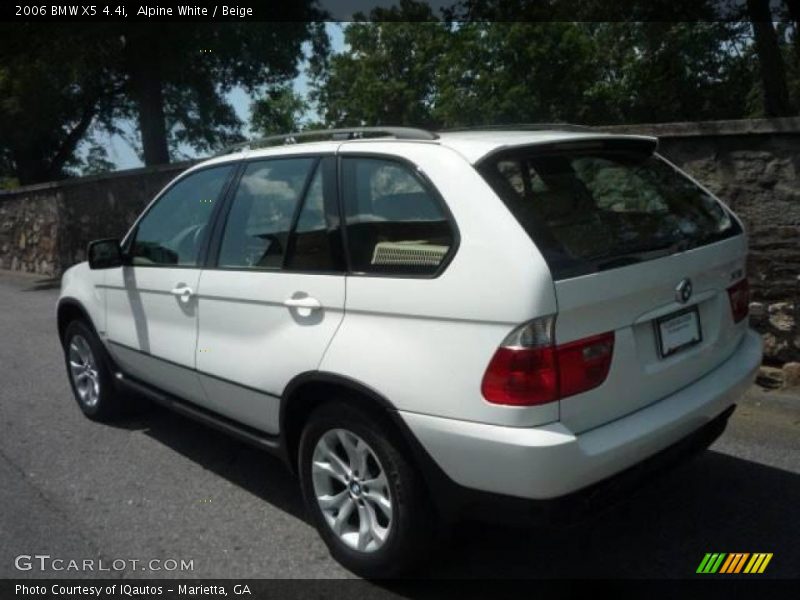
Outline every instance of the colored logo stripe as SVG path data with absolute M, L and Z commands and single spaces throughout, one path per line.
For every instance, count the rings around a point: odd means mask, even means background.
M 716 573 L 726 555 L 725 553 L 707 553 L 697 570 L 697 573 Z
M 734 553 L 730 553 L 732 554 L 728 554 L 727 558 L 723 564 L 719 572 L 722 573 L 728 573 L 732 571 L 730 571 L 731 565 L 735 562 L 738 557 L 738 555 Z
M 736 574 L 743 573 L 750 574 L 763 573 L 774 555 L 770 553 L 706 553 L 696 572 L 706 574 Z
M 749 553 L 731 553 L 720 571 L 722 573 L 730 574 L 739 572 L 744 564 L 745 561 L 749 555 Z
M 745 573 L 763 573 L 767 566 L 773 555 L 772 553 L 759 553 L 754 555 L 744 570 Z

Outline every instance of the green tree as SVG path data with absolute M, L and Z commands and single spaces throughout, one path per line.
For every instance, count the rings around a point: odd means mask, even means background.
M 722 22 L 623 22 L 601 23 L 585 22 L 437 21 L 429 8 L 407 0 L 391 11 L 373 11 L 370 16 L 384 21 L 352 23 L 344 32 L 348 50 L 330 58 L 328 71 L 315 80 L 313 97 L 318 103 L 320 112 L 330 125 L 362 125 L 403 124 L 438 127 L 501 123 L 569 121 L 593 124 L 747 117 L 747 98 L 754 79 L 753 61 L 746 42 L 748 23 Z M 426 22 L 408 23 L 411 18 L 424 18 Z M 405 22 L 386 21 L 388 16 Z
M 18 180 L 22 184 L 56 179 L 64 176 L 79 144 L 94 124 L 105 124 L 109 128 L 123 97 L 124 82 L 105 60 L 107 53 L 104 36 L 99 36 L 84 26 L 71 24 L 69 28 L 57 24 L 43 28 L 28 24 L 0 25 L 0 36 L 4 41 L 0 48 L 0 175 Z M 76 44 L 75 35 L 82 40 Z
M 310 16 L 322 16 L 314 7 L 314 0 L 306 0 L 288 9 L 297 21 L 267 23 L 93 24 L 47 25 L 6 23 L 0 26 L 0 144 L 0 173 L 17 179 L 24 184 L 67 176 L 78 146 L 93 129 L 115 132 L 120 119 L 131 119 L 137 122 L 144 164 L 168 162 L 170 151 L 185 143 L 200 151 L 209 151 L 241 138 L 241 123 L 225 96 L 236 85 L 253 94 L 290 82 L 297 73 L 304 41 L 312 44 L 312 65 L 323 64 L 328 42 L 323 23 L 305 21 Z
M 344 35 L 349 51 L 331 56 L 327 68 L 318 73 L 314 80 L 311 98 L 317 102 L 323 119 L 331 126 L 350 126 L 400 124 L 433 125 L 432 106 L 436 90 L 435 81 L 437 66 L 449 28 L 447 24 L 438 21 L 428 4 L 406 0 L 401 0 L 399 7 L 372 10 L 370 17 L 381 22 L 365 22 L 364 15 L 356 15 L 357 21 L 347 26 Z
M 94 142 L 87 152 L 80 169 L 80 174 L 83 176 L 103 174 L 115 170 L 115 164 L 109 158 L 108 153 L 105 147 Z
M 793 113 L 790 103 L 785 64 L 778 38 L 773 23 L 773 18 L 770 8 L 769 0 L 747 0 L 747 11 L 752 24 L 756 50 L 760 67 L 764 112 L 766 116 L 773 117 L 786 116 Z
M 300 95 L 295 92 L 290 85 L 270 89 L 264 96 L 252 103 L 251 129 L 258 134 L 265 136 L 290 132 L 298 131 L 304 128 L 303 118 L 309 107 L 308 102 Z
M 739 118 L 748 116 L 747 98 L 756 76 L 747 38 L 748 27 L 745 22 L 668 22 L 612 23 L 589 24 L 598 54 L 598 78 L 589 83 L 587 95 L 595 107 L 591 121 L 613 123 L 683 121 Z
M 308 1 L 295 5 L 297 21 L 262 23 L 182 23 L 178 25 L 127 25 L 116 31 L 122 41 L 120 61 L 128 86 L 127 91 L 131 101 L 127 114 L 138 120 L 145 165 L 169 161 L 169 147 L 184 143 L 202 151 L 211 150 L 241 138 L 241 123 L 224 95 L 235 86 L 242 86 L 250 93 L 257 93 L 274 86 L 282 86 L 296 76 L 302 55 L 302 43 L 312 42 L 316 54 L 325 54 L 327 40 L 322 23 L 303 21 L 311 16 L 320 16 Z
M 451 42 L 440 56 L 437 71 L 437 91 L 434 112 L 436 120 L 447 126 L 459 126 L 477 124 L 591 120 L 591 107 L 586 98 L 587 88 L 600 75 L 594 58 L 595 48 L 589 32 L 579 24 L 562 22 L 539 23 L 533 22 L 463 23 L 451 33 Z

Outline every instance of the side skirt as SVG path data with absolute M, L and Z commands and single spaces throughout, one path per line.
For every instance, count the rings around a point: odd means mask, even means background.
M 286 461 L 284 447 L 279 436 L 269 434 L 239 423 L 151 386 L 117 371 L 115 377 L 117 384 L 122 388 L 143 396 L 160 405 L 185 416 L 230 435 L 257 448 L 268 451 Z

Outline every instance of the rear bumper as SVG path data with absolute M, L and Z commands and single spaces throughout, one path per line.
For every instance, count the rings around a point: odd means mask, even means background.
M 400 416 L 427 453 L 449 479 L 461 487 L 519 498 L 545 500 L 565 496 L 625 471 L 702 430 L 709 429 L 725 413 L 722 426 L 737 398 L 752 384 L 761 361 L 762 340 L 755 332 L 748 329 L 734 354 L 714 370 L 685 388 L 643 409 L 600 427 L 575 435 L 560 423 L 530 428 L 509 427 L 454 420 L 400 411 Z

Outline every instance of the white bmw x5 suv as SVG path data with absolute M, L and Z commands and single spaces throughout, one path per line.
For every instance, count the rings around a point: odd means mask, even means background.
M 656 138 L 604 134 L 567 126 L 440 132 L 403 128 L 365 128 L 273 137 L 194 166 L 172 181 L 149 205 L 123 239 L 91 242 L 87 260 L 65 272 L 56 314 L 70 382 L 81 411 L 94 420 L 115 419 L 142 395 L 277 454 L 298 474 L 309 514 L 334 557 L 357 573 L 372 576 L 398 574 L 425 554 L 437 523 L 465 507 L 508 500 L 531 508 L 603 488 L 678 448 L 703 446 L 720 434 L 736 400 L 752 381 L 761 359 L 761 340 L 748 326 L 747 243 L 740 220 L 712 194 L 658 154 Z

